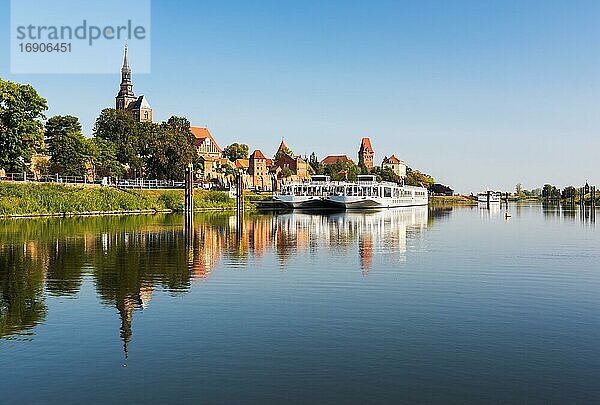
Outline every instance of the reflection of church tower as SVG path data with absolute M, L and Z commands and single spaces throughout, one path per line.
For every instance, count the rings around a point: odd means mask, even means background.
M 143 95 L 136 97 L 133 91 L 133 86 L 131 78 L 132 72 L 128 60 L 128 50 L 125 46 L 123 65 L 121 71 L 121 81 L 119 93 L 116 97 L 116 109 L 121 110 L 130 111 L 139 122 L 152 122 L 152 110 L 146 97 Z
M 373 260 L 373 240 L 371 235 L 365 235 L 360 238 L 359 243 L 359 249 L 360 263 L 363 275 L 367 275 L 371 269 Z
M 126 297 L 121 300 L 117 300 L 116 306 L 119 312 L 121 320 L 120 335 L 123 342 L 123 346 L 125 358 L 129 357 L 128 356 L 128 345 L 131 340 L 132 332 L 131 323 L 132 325 L 133 312 L 135 307 L 135 303 L 133 299 L 128 297 Z

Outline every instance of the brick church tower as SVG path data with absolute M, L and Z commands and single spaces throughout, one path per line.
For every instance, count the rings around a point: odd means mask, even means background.
M 370 172 L 373 167 L 373 160 L 374 152 L 371 143 L 370 138 L 366 137 L 362 138 L 361 145 L 358 154 L 359 165 L 364 165 Z
M 138 122 L 152 122 L 152 109 L 146 97 L 143 95 L 136 97 L 133 91 L 133 87 L 131 77 L 131 69 L 128 62 L 128 50 L 126 45 L 125 50 L 123 64 L 121 71 L 121 80 L 120 89 L 116 98 L 116 109 L 121 110 L 130 111 L 134 116 Z

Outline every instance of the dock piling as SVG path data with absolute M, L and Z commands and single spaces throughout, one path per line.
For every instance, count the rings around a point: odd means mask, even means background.
M 194 207 L 194 202 L 193 198 L 194 190 L 194 180 L 193 165 L 190 163 L 185 171 L 185 186 L 184 213 L 187 219 L 193 217 Z

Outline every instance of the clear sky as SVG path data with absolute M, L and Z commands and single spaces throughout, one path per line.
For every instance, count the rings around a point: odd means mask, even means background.
M 512 190 L 518 181 L 527 189 L 551 182 L 559 186 L 600 181 L 598 158 L 600 139 L 600 2 L 596 1 L 222 1 L 152 1 L 152 72 L 137 76 L 135 49 L 130 48 L 130 62 L 133 70 L 134 92 L 148 96 L 157 122 L 174 115 L 186 116 L 195 126 L 208 126 L 221 147 L 239 140 L 272 156 L 282 137 L 295 153 L 348 154 L 355 159 L 361 137 L 371 136 L 377 162 L 392 153 L 461 192 L 476 192 L 485 187 Z M 115 75 L 11 75 L 9 63 L 9 29 L 0 30 L 0 78 L 32 84 L 49 103 L 48 116 L 67 113 L 79 117 L 88 136 L 100 109 L 114 106 L 122 55 L 115 55 Z M 0 26 L 9 27 L 9 0 L 0 0 Z

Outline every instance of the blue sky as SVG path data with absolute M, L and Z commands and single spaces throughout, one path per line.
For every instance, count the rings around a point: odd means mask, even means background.
M 371 137 L 378 161 L 392 152 L 412 166 L 465 193 L 487 187 L 512 190 L 518 181 L 528 188 L 551 182 L 560 186 L 586 181 L 600 182 L 597 158 L 600 145 L 600 2 L 594 1 L 412 1 L 303 1 L 209 2 L 153 0 L 152 7 L 152 72 L 136 75 L 135 48 L 129 48 L 135 94 L 145 94 L 152 104 L 155 120 L 162 121 L 173 115 L 185 116 L 196 126 L 208 126 L 221 146 L 239 140 L 272 156 L 282 137 L 296 153 L 347 154 L 355 159 L 361 136 Z M 0 78 L 32 84 L 49 103 L 48 116 L 67 113 L 79 117 L 88 136 L 101 108 L 113 106 L 118 87 L 121 55 L 115 55 L 115 75 L 11 75 L 8 55 L 9 33 L 6 27 L 0 36 Z M 9 0 L 0 0 L 1 26 L 9 27 Z

